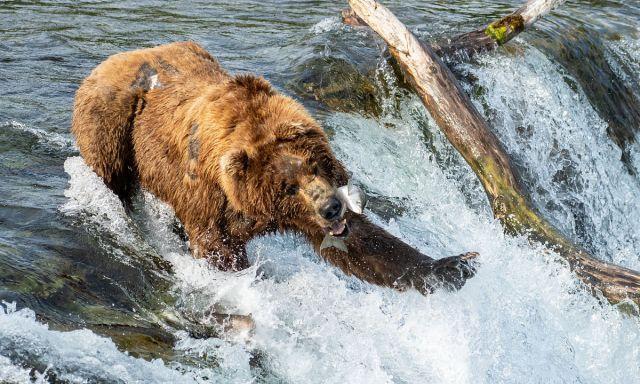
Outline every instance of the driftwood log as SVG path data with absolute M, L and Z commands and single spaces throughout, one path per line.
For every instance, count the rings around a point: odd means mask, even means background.
M 447 41 L 433 46 L 433 50 L 440 56 L 447 57 L 468 59 L 480 53 L 491 51 L 498 47 L 508 42 L 521 32 L 529 28 L 540 18 L 545 15 L 558 5 L 562 4 L 566 0 L 528 0 L 524 5 L 512 13 L 477 30 L 462 34 L 452 38 Z
M 503 148 L 452 73 L 432 49 L 422 43 L 385 7 L 373 0 L 349 0 L 349 4 L 358 16 L 383 38 L 393 56 L 399 64 L 418 95 L 447 138 L 465 159 L 479 178 L 490 201 L 495 217 L 501 221 L 506 232 L 512 234 L 525 234 L 532 240 L 548 246 L 564 259 L 575 274 L 595 295 L 601 294 L 612 303 L 617 303 L 630 299 L 640 305 L 640 273 L 596 259 L 581 247 L 571 242 L 536 212 L 524 196 L 518 183 L 518 176 Z
M 508 15 L 500 19 L 473 31 L 461 34 L 436 44 L 429 46 L 437 55 L 446 58 L 452 58 L 466 60 L 480 53 L 491 51 L 508 42 L 521 32 L 529 28 L 540 18 L 565 1 L 566 0 L 528 0 L 524 5 Z M 353 26 L 369 26 L 353 9 L 342 9 L 341 13 L 344 24 Z

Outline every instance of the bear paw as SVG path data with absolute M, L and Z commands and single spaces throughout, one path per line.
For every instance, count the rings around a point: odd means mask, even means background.
M 453 256 L 431 261 L 421 266 L 417 269 L 413 279 L 412 284 L 417 290 L 424 294 L 432 293 L 435 289 L 444 288 L 451 290 L 458 290 L 465 284 L 466 280 L 474 276 L 476 271 L 478 253 L 474 252 L 468 252 L 457 256 Z

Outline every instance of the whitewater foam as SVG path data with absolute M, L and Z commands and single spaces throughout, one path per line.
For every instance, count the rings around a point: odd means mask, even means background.
M 329 17 L 323 19 L 309 28 L 309 31 L 317 35 L 325 33 L 331 31 L 340 29 L 344 27 L 344 25 L 339 17 Z
M 13 360 L 22 361 L 30 365 L 38 364 L 54 370 L 59 378 L 74 383 L 83 383 L 94 380 L 105 380 L 113 382 L 155 382 L 159 383 L 178 382 L 199 382 L 198 376 L 181 373 L 164 365 L 162 360 L 147 361 L 131 357 L 119 351 L 110 339 L 98 336 L 88 330 L 62 332 L 50 330 L 47 325 L 38 322 L 33 311 L 25 308 L 17 310 L 10 308 L 5 310 L 0 307 L 0 356 L 1 375 L 15 378 L 18 382 L 23 381 L 27 383 L 28 371 L 15 365 L 5 356 L 14 356 Z M 42 372 L 38 372 L 36 377 L 45 377 L 46 369 Z
M 536 206 L 561 229 L 596 252 L 597 256 L 636 269 L 640 269 L 640 259 L 627 256 L 640 253 L 640 204 L 640 183 L 631 175 L 620 160 L 621 151 L 606 134 L 606 125 L 588 102 L 582 90 L 571 88 L 576 82 L 558 66 L 533 47 L 527 46 L 521 55 L 495 55 L 483 57 L 479 66 L 467 67 L 477 78 L 484 94 L 475 101 L 477 107 L 484 112 L 507 150 L 525 172 L 525 177 L 530 184 L 529 191 Z

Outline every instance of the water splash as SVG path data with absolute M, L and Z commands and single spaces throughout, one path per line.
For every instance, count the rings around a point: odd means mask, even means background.
M 139 240 L 128 230 L 131 226 L 131 221 L 117 196 L 108 189 L 101 178 L 85 165 L 84 160 L 80 157 L 73 157 L 66 160 L 64 166 L 65 170 L 70 177 L 70 183 L 69 188 L 65 190 L 65 195 L 68 199 L 66 203 L 60 207 L 61 212 L 70 215 L 84 215 L 97 224 L 103 225 L 101 229 L 116 236 L 119 242 L 132 244 Z
M 17 121 L 8 121 L 0 123 L 1 127 L 10 129 L 16 131 L 23 132 L 32 135 L 42 144 L 53 149 L 60 149 L 70 151 L 77 151 L 74 141 L 70 136 L 60 134 L 55 132 L 51 132 L 46 130 L 32 127 Z
M 497 55 L 484 57 L 480 66 L 466 67 L 476 76 L 481 96 L 473 100 L 490 121 L 501 141 L 522 170 L 535 205 L 559 227 L 579 242 L 586 245 L 601 258 L 636 269 L 640 268 L 640 258 L 630 256 L 640 254 L 640 225 L 637 219 L 640 215 L 640 183 L 624 166 L 620 160 L 622 152 L 606 134 L 606 123 L 600 119 L 572 78 L 535 48 L 528 46 L 522 55 Z
M 7 383 L 28 383 L 45 384 L 46 382 L 44 373 L 34 372 L 32 380 L 31 370 L 13 364 L 9 358 L 0 355 L 0 382 Z
M 161 360 L 147 361 L 131 357 L 119 351 L 110 339 L 97 336 L 88 330 L 80 330 L 68 332 L 61 332 L 50 330 L 47 325 L 38 322 L 33 311 L 25 308 L 18 310 L 0 310 L 0 355 L 4 355 L 0 358 L 0 378 L 4 375 L 15 378 L 19 382 L 29 382 L 27 371 L 10 362 L 6 356 L 11 356 L 13 361 L 19 361 L 29 366 L 43 366 L 48 368 L 34 374 L 42 380 L 46 376 L 46 370 L 54 369 L 58 378 L 73 383 L 105 380 L 113 382 L 199 382 L 199 378 L 192 374 L 184 374 L 164 365 Z
M 339 17 L 329 17 L 323 19 L 308 29 L 314 34 L 319 35 L 331 31 L 343 29 L 344 25 Z
M 640 40 L 633 39 L 628 37 L 624 37 L 617 41 L 610 42 L 608 46 L 613 52 L 616 57 L 608 56 L 609 62 L 616 71 L 619 76 L 626 81 L 640 82 Z M 621 64 L 629 67 L 629 72 L 621 68 Z M 634 76 L 629 74 L 628 72 L 636 75 Z

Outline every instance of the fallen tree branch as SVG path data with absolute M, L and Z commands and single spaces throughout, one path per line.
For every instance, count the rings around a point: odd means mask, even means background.
M 349 0 L 350 5 L 357 15 L 385 40 L 391 53 L 405 73 L 406 79 L 410 80 L 414 89 L 447 138 L 466 160 L 480 180 L 490 201 L 495 217 L 501 221 L 508 234 L 525 234 L 533 241 L 539 242 L 551 248 L 561 256 L 580 280 L 595 293 L 600 291 L 611 303 L 618 303 L 628 298 L 640 305 L 640 273 L 598 260 L 567 239 L 533 209 L 526 200 L 517 182 L 517 174 L 511 166 L 509 158 L 496 137 L 448 68 L 429 47 L 424 45 L 386 8 L 373 0 Z
M 521 32 L 529 28 L 540 18 L 545 15 L 558 5 L 562 4 L 566 0 L 528 0 L 524 5 L 512 13 L 477 30 L 462 34 L 454 37 L 445 42 L 432 46 L 435 53 L 442 57 L 451 57 L 468 59 L 478 54 L 491 51 L 498 47 L 507 43 Z
M 565 1 L 566 0 L 528 0 L 524 5 L 512 13 L 498 20 L 471 32 L 464 33 L 437 44 L 432 44 L 431 49 L 438 55 L 442 57 L 462 58 L 467 60 L 479 53 L 489 52 L 511 40 L 521 32 L 529 28 L 540 18 Z M 343 9 L 341 13 L 344 24 L 353 26 L 367 26 L 366 22 L 351 9 Z

